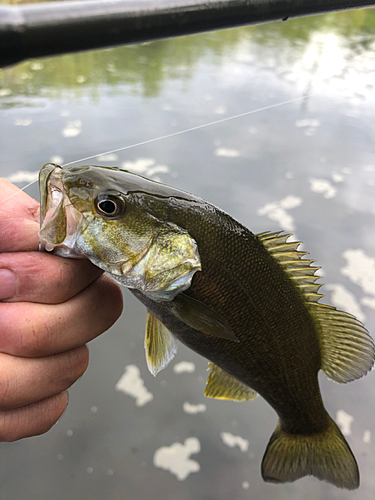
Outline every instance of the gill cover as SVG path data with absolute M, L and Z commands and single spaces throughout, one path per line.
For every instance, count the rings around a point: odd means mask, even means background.
M 127 261 L 120 266 L 120 273 L 112 274 L 110 270 L 106 270 L 111 273 L 114 279 L 124 286 L 137 289 L 155 301 L 171 301 L 181 292 L 189 288 L 194 274 L 201 269 L 200 259 L 196 242 L 188 232 L 169 222 L 153 234 L 148 243 L 139 256 L 139 260 Z

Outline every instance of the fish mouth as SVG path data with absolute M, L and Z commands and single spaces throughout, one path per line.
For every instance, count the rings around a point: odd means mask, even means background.
M 77 248 L 76 244 L 79 231 L 83 221 L 83 215 L 75 209 L 65 191 L 62 178 L 63 170 L 60 166 L 53 164 L 46 164 L 41 170 L 39 176 L 39 186 L 41 198 L 39 244 L 39 250 L 44 251 L 51 252 L 62 257 L 75 258 L 86 258 Z

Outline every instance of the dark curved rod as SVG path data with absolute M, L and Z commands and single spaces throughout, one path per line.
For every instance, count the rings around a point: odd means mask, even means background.
M 0 67 L 16 63 L 25 59 L 141 42 L 251 24 L 340 10 L 357 8 L 374 5 L 374 0 L 89 0 L 22 5 L 15 7 L 0 5 Z

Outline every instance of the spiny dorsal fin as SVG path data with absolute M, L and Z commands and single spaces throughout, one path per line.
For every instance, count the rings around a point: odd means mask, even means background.
M 359 378 L 367 373 L 373 366 L 375 354 L 374 343 L 363 324 L 350 314 L 339 310 L 331 306 L 317 303 L 323 295 L 317 293 L 321 285 L 314 283 L 319 277 L 314 274 L 320 268 L 311 265 L 315 260 L 301 259 L 307 253 L 296 250 L 301 242 L 286 243 L 290 234 L 280 235 L 280 232 L 274 233 L 267 232 L 257 236 L 272 256 L 281 264 L 285 271 L 294 282 L 302 293 L 306 300 L 306 304 L 319 330 L 319 338 L 321 349 L 322 364 L 321 368 L 329 378 L 337 382 L 345 383 Z
M 257 235 L 258 240 L 260 241 L 272 256 L 276 259 L 303 294 L 308 302 L 317 302 L 324 295 L 317 293 L 322 284 L 316 284 L 316 280 L 320 277 L 315 275 L 316 271 L 321 267 L 311 265 L 316 260 L 302 259 L 308 253 L 297 250 L 302 242 L 292 242 L 288 243 L 287 240 L 292 234 L 281 234 L 281 232 L 266 232 Z
M 230 375 L 213 363 L 209 363 L 209 369 L 211 371 L 207 381 L 205 392 L 205 396 L 218 399 L 223 399 L 237 401 L 244 401 L 256 399 L 257 393 L 249 387 Z
M 161 321 L 156 318 L 153 314 L 147 311 L 146 327 L 145 332 L 145 343 L 146 359 L 149 370 L 155 377 L 158 372 L 165 368 L 173 358 L 177 350 L 177 345 L 173 336 Z
M 322 363 L 321 368 L 329 378 L 337 382 L 344 383 L 357 379 L 365 375 L 372 367 L 374 362 L 375 352 L 374 343 L 364 325 L 351 314 L 338 310 L 331 306 L 316 303 L 308 304 L 310 312 L 319 325 L 320 333 L 319 338 L 321 347 Z

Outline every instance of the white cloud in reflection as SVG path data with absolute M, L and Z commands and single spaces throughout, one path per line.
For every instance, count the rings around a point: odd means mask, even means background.
M 317 129 L 320 125 L 321 124 L 320 120 L 316 119 L 309 118 L 305 118 L 303 119 L 297 119 L 295 123 L 296 127 L 305 129 L 304 130 L 304 134 L 308 136 L 314 135 Z
M 335 174 L 335 172 L 331 174 L 332 180 L 336 183 L 340 183 L 344 181 L 344 178 L 342 174 L 336 172 Z
M 195 364 L 191 362 L 183 361 L 178 363 L 173 367 L 173 371 L 178 374 L 183 373 L 193 373 L 195 370 Z
M 352 314 L 358 319 L 363 322 L 365 319 L 365 315 L 362 310 L 354 295 L 346 289 L 346 287 L 341 284 L 329 284 L 325 286 L 325 289 L 331 291 L 331 303 L 336 307 Z
M 16 126 L 29 126 L 32 122 L 32 120 L 30 119 L 16 119 L 14 123 L 15 123 Z
M 351 425 L 354 421 L 354 417 L 343 410 L 338 410 L 336 414 L 336 420 L 344 436 L 350 436 L 352 432 L 351 429 Z
M 157 173 L 170 173 L 170 168 L 165 165 L 157 165 L 155 159 L 151 158 L 139 158 L 134 161 L 128 161 L 122 163 L 121 168 L 128 170 L 135 173 L 144 175 L 148 177 L 152 177 Z
M 333 197 L 336 196 L 337 190 L 328 180 L 323 179 L 309 178 L 310 186 L 311 191 L 325 195 L 323 196 L 328 199 Z
M 227 108 L 224 106 L 217 106 L 219 107 L 215 108 L 214 113 L 217 114 L 222 115 L 226 113 L 227 112 Z
M 197 472 L 201 469 L 199 463 L 190 459 L 191 455 L 199 452 L 201 448 L 199 440 L 194 437 L 190 437 L 182 444 L 177 442 L 168 447 L 168 446 L 161 447 L 155 452 L 153 462 L 155 466 L 169 471 L 177 477 L 177 479 L 181 481 L 186 479 L 192 472 Z
M 32 182 L 37 180 L 38 179 L 39 171 L 26 171 L 20 170 L 4 178 L 10 182 L 15 183 Z
M 118 155 L 114 153 L 110 153 L 108 154 L 104 154 L 97 157 L 96 159 L 101 162 L 114 162 L 118 160 Z
M 286 211 L 296 208 L 302 204 L 302 198 L 293 195 L 289 195 L 281 200 L 276 202 L 269 203 L 257 210 L 257 215 L 261 216 L 266 215 L 270 220 L 278 222 L 280 226 L 283 230 L 289 231 L 293 231 L 295 229 L 294 220 L 292 216 Z
M 311 127 L 315 128 L 319 127 L 321 123 L 320 120 L 316 119 L 313 119 L 305 118 L 303 119 L 297 119 L 295 123 L 296 127 Z
M 340 272 L 354 283 L 360 286 L 364 293 L 369 294 L 361 299 L 361 303 L 364 305 L 375 309 L 375 259 L 366 255 L 362 249 L 349 249 L 342 253 L 347 262 L 345 266 L 340 269 Z
M 247 452 L 248 450 L 249 445 L 249 441 L 239 436 L 235 436 L 228 432 L 222 432 L 220 435 L 222 439 L 223 443 L 232 448 L 236 446 L 238 446 L 242 452 Z
M 204 412 L 208 409 L 207 408 L 205 404 L 192 404 L 188 402 L 185 402 L 183 405 L 183 409 L 185 413 L 191 414 L 195 414 Z
M 125 367 L 125 371 L 124 373 L 117 383 L 115 387 L 116 390 L 124 393 L 131 396 L 136 399 L 136 406 L 143 406 L 147 403 L 153 399 L 153 394 L 148 391 L 144 384 L 143 380 L 140 376 L 140 372 L 139 368 L 135 365 L 129 365 Z
M 55 164 L 62 165 L 64 160 L 62 159 L 64 158 L 59 155 L 55 155 L 51 157 L 50 158 L 50 162 Z
M 369 430 L 365 430 L 363 436 L 363 441 L 364 443 L 369 444 L 371 443 L 371 431 Z
M 217 156 L 232 158 L 241 156 L 240 155 L 240 153 L 238 150 L 226 148 L 217 148 L 214 153 Z
M 375 309 L 375 297 L 372 297 L 366 296 L 361 299 L 361 302 L 363 305 L 373 309 Z
M 66 138 L 79 136 L 78 135 L 81 133 L 82 129 L 82 124 L 81 120 L 75 120 L 71 121 L 68 121 L 62 131 L 62 136 Z

